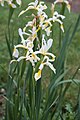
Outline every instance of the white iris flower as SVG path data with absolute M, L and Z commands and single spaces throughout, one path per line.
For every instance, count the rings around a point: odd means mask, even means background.
M 36 54 L 42 54 L 44 56 L 43 60 L 40 65 L 39 68 L 39 70 L 36 74 L 35 72 L 35 76 L 34 76 L 36 81 L 41 78 L 41 76 L 42 70 L 45 65 L 50 67 L 51 71 L 52 69 L 55 74 L 56 72 L 56 71 L 52 63 L 52 61 L 53 63 L 55 59 L 55 55 L 53 55 L 53 54 L 48 52 L 49 49 L 51 48 L 53 40 L 51 39 L 50 39 L 46 42 L 44 38 L 45 37 L 43 34 L 42 41 L 42 46 L 40 50 L 39 51 L 35 51 Z
M 63 1 L 66 5 L 69 11 L 69 13 L 71 8 L 68 0 L 56 0 L 54 3 L 54 5 L 58 3 L 63 3 Z
M 1 5 L 4 6 L 4 2 L 7 2 L 9 6 L 13 7 L 11 8 L 16 8 L 16 5 L 17 4 L 20 5 L 21 5 L 22 1 L 20 0 L 16 0 L 16 3 L 16 4 L 15 4 L 14 5 L 13 0 L 0 0 Z

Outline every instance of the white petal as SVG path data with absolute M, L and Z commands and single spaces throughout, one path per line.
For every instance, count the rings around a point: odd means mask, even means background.
M 24 40 L 23 35 L 22 29 L 20 28 L 18 29 L 19 35 L 20 36 L 22 40 Z
M 41 72 L 43 71 L 39 70 L 36 74 L 35 72 L 35 76 L 34 76 L 36 81 L 40 79 L 41 77 Z
M 21 44 L 19 44 L 14 47 L 18 48 L 29 49 L 27 47 Z
M 16 8 L 16 5 L 12 3 L 9 5 L 13 8 Z
M 22 29 L 20 28 L 18 29 L 19 35 L 22 35 Z
M 48 51 L 51 47 L 53 42 L 53 39 L 49 39 L 47 42 Z
M 26 59 L 26 57 L 22 56 L 18 58 L 17 61 L 19 62 L 24 59 Z
M 38 2 L 38 0 L 35 0 L 35 2 L 32 2 L 27 5 L 30 5 L 37 6 Z
M 59 14 L 58 17 L 62 18 L 62 20 L 65 19 L 65 16 Z
M 19 54 L 18 50 L 14 47 L 13 56 L 16 58 L 18 58 Z
M 18 16 L 20 16 L 26 12 L 31 9 L 35 9 L 34 8 L 33 6 L 29 6 L 26 10 L 22 10 Z
M 47 62 L 46 65 L 50 67 L 53 72 L 56 73 L 56 70 L 50 62 Z
M 18 16 L 20 16 L 26 12 L 26 10 L 22 10 L 19 14 Z
M 10 63 L 11 65 L 13 62 L 17 62 L 17 60 L 11 60 Z
M 60 19 L 56 19 L 57 22 L 61 24 L 63 24 L 63 23 Z
M 51 59 L 48 57 L 48 61 L 54 62 L 56 56 L 54 54 L 47 52 L 46 55 L 49 56 L 53 57 Z
M 62 31 L 64 32 L 64 28 L 62 23 L 61 26 L 60 26 Z
M 44 66 L 44 64 L 42 62 L 41 65 L 39 67 L 40 70 L 42 70 Z
M 67 7 L 70 13 L 71 7 L 68 3 Z
M 20 5 L 21 5 L 21 0 L 16 0 L 17 4 Z

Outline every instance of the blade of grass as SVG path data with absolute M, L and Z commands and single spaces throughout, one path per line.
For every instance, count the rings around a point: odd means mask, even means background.
M 10 7 L 9 8 L 9 12 L 8 23 L 8 27 L 10 25 L 10 21 L 14 12 L 14 8 Z
M 5 34 L 6 41 L 9 53 L 10 57 L 11 61 L 12 59 L 12 51 L 9 40 L 8 39 L 7 34 Z

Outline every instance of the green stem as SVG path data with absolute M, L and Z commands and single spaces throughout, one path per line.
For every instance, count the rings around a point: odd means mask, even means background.
M 32 65 L 30 63 L 29 68 L 29 75 L 30 73 L 29 80 L 29 94 L 30 108 L 31 113 L 30 116 L 30 120 L 35 120 L 35 83 L 33 73 L 34 73 Z
M 36 84 L 35 93 L 35 101 L 36 113 L 36 120 L 39 120 L 39 114 L 40 108 L 41 96 L 41 79 L 39 79 Z
M 59 29 L 59 51 L 61 48 L 62 40 L 61 42 L 62 38 L 62 34 L 60 26 Z

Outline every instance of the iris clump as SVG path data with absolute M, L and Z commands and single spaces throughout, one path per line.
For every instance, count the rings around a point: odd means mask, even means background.
M 24 59 L 27 61 L 30 61 L 35 71 L 34 72 L 36 71 L 35 68 L 38 63 L 40 64 L 38 69 L 39 69 L 37 73 L 36 72 L 34 76 L 36 81 L 41 78 L 41 76 L 42 70 L 45 65 L 50 67 L 53 72 L 56 73 L 56 69 L 54 68 L 53 63 L 55 59 L 55 55 L 47 51 L 51 48 L 53 41 L 52 37 L 47 40 L 45 40 L 45 35 L 49 37 L 52 31 L 51 30 L 52 24 L 56 22 L 58 22 L 60 25 L 61 30 L 64 32 L 63 24 L 62 20 L 66 17 L 62 15 L 61 15 L 56 11 L 53 12 L 53 14 L 52 18 L 49 18 L 45 11 L 47 8 L 47 7 L 44 2 L 39 2 L 38 0 L 34 0 L 36 1 L 34 2 L 29 3 L 27 8 L 26 9 L 26 10 L 21 11 L 19 15 L 20 16 L 26 12 L 30 10 L 34 10 L 35 12 L 35 14 L 32 14 L 33 20 L 28 22 L 23 29 L 19 28 L 19 34 L 21 38 L 21 44 L 15 45 L 13 55 L 16 59 L 17 58 L 16 60 L 12 60 L 11 63 L 14 61 L 17 61 L 18 62 Z M 20 56 L 18 49 L 19 48 L 21 48 L 26 50 L 26 51 L 25 55 Z M 38 34 L 41 30 L 41 34 L 42 32 L 40 39 L 38 35 Z M 54 6 L 54 8 L 57 3 L 57 1 L 56 1 L 53 6 Z M 26 32 L 26 28 L 27 30 L 29 32 Z

